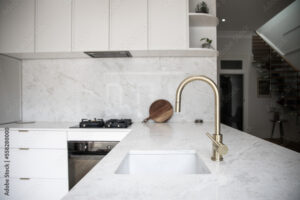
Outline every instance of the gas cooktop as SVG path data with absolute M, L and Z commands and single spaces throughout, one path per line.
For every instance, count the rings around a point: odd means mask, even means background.
M 106 121 L 105 121 L 102 119 L 96 119 L 96 118 L 92 120 L 86 119 L 82 119 L 79 125 L 73 126 L 69 128 L 127 128 L 132 124 L 132 120 L 130 119 L 110 119 Z

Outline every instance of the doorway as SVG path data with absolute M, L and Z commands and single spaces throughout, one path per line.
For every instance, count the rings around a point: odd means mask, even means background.
M 244 102 L 244 79 L 243 74 L 220 74 L 220 90 L 221 96 L 220 94 L 221 100 L 221 123 L 225 124 L 234 128 L 241 130 L 243 130 L 243 124 L 244 106 L 243 108 Z

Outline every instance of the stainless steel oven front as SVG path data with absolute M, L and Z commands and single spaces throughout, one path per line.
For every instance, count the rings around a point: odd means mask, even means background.
M 68 144 L 68 154 L 69 176 L 69 189 L 70 189 L 80 181 L 82 177 L 84 177 L 102 158 L 108 154 L 111 149 L 115 147 L 118 142 L 106 142 L 84 141 L 69 141 Z

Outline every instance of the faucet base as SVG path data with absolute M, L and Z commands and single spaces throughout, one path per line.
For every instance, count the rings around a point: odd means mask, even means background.
M 213 156 L 211 158 L 212 161 L 223 161 L 223 157 L 221 156 L 218 157 L 216 156 L 217 157 Z
M 215 143 L 211 144 L 213 145 L 212 155 L 211 160 L 216 161 L 223 161 L 223 156 L 217 151 L 218 147 Z M 221 144 L 222 144 L 222 134 L 214 134 L 212 135 L 215 141 Z

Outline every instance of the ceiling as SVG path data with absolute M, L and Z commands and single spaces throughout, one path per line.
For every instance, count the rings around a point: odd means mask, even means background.
M 252 31 L 256 30 L 275 15 L 295 0 L 217 0 L 217 15 L 220 20 L 219 26 L 218 27 L 218 31 Z M 224 22 L 220 21 L 223 19 L 227 20 Z

